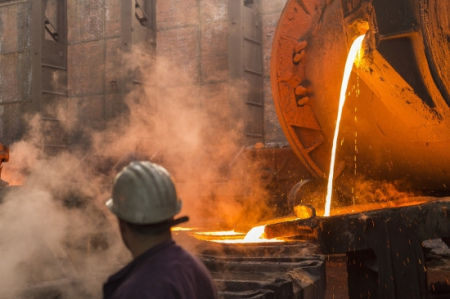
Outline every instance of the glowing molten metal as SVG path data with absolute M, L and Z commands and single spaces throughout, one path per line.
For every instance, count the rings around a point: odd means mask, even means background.
M 243 239 L 235 239 L 229 240 L 231 239 L 225 240 L 213 240 L 211 241 L 226 243 L 257 243 L 278 242 L 284 242 L 283 240 L 277 239 L 266 239 L 265 236 L 265 227 L 263 224 L 262 226 L 258 226 L 254 227 L 247 233 Z
M 218 243 L 248 244 L 249 243 L 262 243 L 285 242 L 281 239 L 267 239 L 265 236 L 265 226 L 263 225 L 261 226 L 254 227 L 245 235 L 241 233 L 233 231 L 198 231 L 191 233 L 194 237 L 200 240 L 210 241 Z
M 361 35 L 355 39 L 350 49 L 346 62 L 341 86 L 338 113 L 336 122 L 334 135 L 331 156 L 329 174 L 328 179 L 327 194 L 326 199 L 324 216 L 330 216 L 331 201 L 334 171 L 335 157 L 336 153 L 337 141 L 343 108 L 345 102 L 348 83 L 353 66 L 357 59 L 358 54 L 360 49 L 365 35 Z
M 265 226 L 256 226 L 258 227 L 253 227 L 246 235 L 244 238 L 244 241 L 251 242 L 257 240 L 264 239 L 264 234 Z

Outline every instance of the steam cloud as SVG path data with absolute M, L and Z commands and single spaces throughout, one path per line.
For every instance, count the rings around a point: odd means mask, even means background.
M 62 107 L 52 107 L 46 113 L 55 113 L 66 119 L 57 134 L 77 135 L 83 145 L 68 151 L 49 152 L 43 145 L 51 136 L 45 127 L 40 115 L 29 116 L 27 133 L 22 140 L 10 146 L 10 161 L 3 168 L 2 178 L 18 188 L 10 188 L 0 205 L 0 225 L 2 256 L 0 263 L 0 298 L 14 298 L 32 288 L 44 298 L 57 292 L 70 297 L 98 297 L 101 290 L 101 283 L 116 269 L 130 259 L 117 233 L 115 219 L 103 206 L 109 196 L 112 179 L 116 171 L 112 166 L 130 153 L 135 156 L 144 156 L 165 166 L 173 175 L 179 195 L 183 200 L 182 214 L 190 215 L 191 225 L 206 226 L 213 224 L 220 227 L 246 230 L 264 218 L 271 218 L 271 209 L 265 205 L 266 191 L 260 184 L 256 165 L 247 160 L 237 132 L 242 132 L 242 126 L 235 117 L 239 99 L 236 84 L 220 84 L 220 91 L 209 94 L 205 88 L 195 84 L 188 75 L 162 58 L 146 58 L 142 61 L 130 60 L 124 55 L 122 74 L 134 74 L 147 83 L 140 88 L 133 88 L 124 100 L 126 111 L 113 119 L 101 130 L 96 130 L 76 118 L 70 118 Z M 48 287 L 49 280 L 62 287 L 56 291 Z M 81 286 L 63 277 L 84 281 Z

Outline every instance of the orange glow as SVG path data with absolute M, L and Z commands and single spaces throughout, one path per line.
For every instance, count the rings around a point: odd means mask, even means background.
M 283 240 L 279 239 L 261 239 L 250 241 L 246 241 L 243 239 L 219 239 L 217 240 L 210 240 L 210 241 L 218 243 L 237 244 L 243 244 L 262 243 L 279 243 L 284 242 Z
M 7 162 L 6 164 L 2 164 L 1 176 L 0 178 L 5 181 L 9 183 L 9 186 L 18 186 L 23 185 L 24 182 L 26 178 L 21 174 L 18 171 L 12 170 L 10 166 L 9 166 Z
M 179 227 L 171 227 L 171 231 L 175 232 L 182 231 L 192 231 L 197 230 L 197 228 L 193 228 Z
M 221 240 L 212 240 L 212 241 L 224 243 L 258 243 L 279 242 L 284 242 L 283 240 L 275 239 L 266 239 L 265 236 L 265 227 L 263 224 L 262 226 L 258 226 L 254 227 L 247 233 L 243 239 L 235 239 L 229 240 L 231 239 L 225 240 L 227 239 Z
M 244 238 L 244 241 L 251 242 L 257 240 L 264 239 L 265 233 L 265 226 L 256 226 L 258 227 L 253 227 L 246 235 Z
M 220 231 L 202 232 L 196 232 L 196 235 L 200 235 L 215 236 L 236 236 L 243 235 L 242 233 L 236 232 L 233 230 L 231 231 Z
M 331 155 L 330 166 L 328 180 L 327 192 L 324 216 L 330 216 L 331 202 L 332 190 L 334 174 L 335 156 L 336 155 L 337 141 L 339 130 L 343 107 L 345 102 L 348 83 L 353 66 L 356 60 L 363 41 L 365 35 L 361 35 L 356 38 L 351 47 L 346 61 L 341 87 L 337 119 L 336 122 Z
M 266 239 L 264 231 L 266 226 L 258 226 L 253 228 L 245 235 L 241 233 L 233 231 L 226 231 L 194 232 L 193 236 L 197 238 L 197 239 L 210 241 L 218 243 L 238 244 L 260 243 L 264 243 L 285 242 L 280 239 Z
M 408 206 L 419 205 L 430 201 L 430 199 L 426 197 L 416 197 L 414 198 L 406 198 L 404 199 L 391 201 L 370 203 L 351 206 L 347 206 L 343 207 L 333 208 L 331 215 L 341 215 L 357 213 L 361 213 L 369 211 L 385 209 L 389 209 Z

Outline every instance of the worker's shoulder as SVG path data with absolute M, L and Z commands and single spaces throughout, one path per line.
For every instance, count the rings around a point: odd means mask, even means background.
M 136 298 L 180 298 L 181 294 L 185 294 L 189 298 L 215 298 L 210 295 L 215 293 L 215 286 L 209 273 L 199 259 L 189 252 L 180 246 L 173 244 L 159 251 L 147 255 L 142 258 L 127 278 L 120 288 L 120 292 L 126 294 L 131 298 L 136 295 Z
M 187 280 L 200 281 L 207 281 L 212 280 L 206 266 L 192 253 L 173 242 L 170 246 L 166 247 L 165 250 L 157 252 L 155 255 L 147 257 L 149 258 L 138 268 L 140 273 L 136 273 L 136 275 L 149 277 L 158 276 L 155 279 L 165 283 L 169 283 L 174 280 L 179 281 Z
M 150 272 L 154 271 L 156 272 L 162 268 L 167 269 L 178 266 L 179 263 L 188 264 L 197 262 L 196 258 L 186 250 L 172 241 L 166 242 L 157 248 L 152 249 L 142 255 L 135 260 L 134 272 Z
M 132 276 L 127 279 L 116 291 L 114 294 L 114 299 L 118 298 L 122 299 L 135 298 L 145 298 L 162 299 L 179 298 L 181 294 L 178 291 L 177 286 L 173 282 L 168 280 L 169 278 L 168 276 L 160 277 L 156 276 L 152 277 Z
M 193 270 L 199 268 L 203 269 L 204 266 L 200 260 L 193 254 L 179 245 L 175 243 L 168 247 L 162 252 L 160 252 L 156 255 L 153 258 L 149 263 L 156 264 L 160 264 L 168 269 L 173 268 L 187 268 Z

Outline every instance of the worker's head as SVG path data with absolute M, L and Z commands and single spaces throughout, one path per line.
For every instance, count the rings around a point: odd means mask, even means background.
M 148 235 L 157 234 L 169 230 L 172 225 L 187 221 L 187 216 L 174 220 L 174 216 L 179 213 L 181 206 L 181 201 L 177 196 L 176 189 L 168 171 L 161 166 L 147 161 L 139 161 L 137 162 L 132 162 L 116 175 L 114 182 L 112 193 L 112 198 L 108 200 L 106 204 L 109 209 L 117 216 L 120 221 L 127 223 L 131 229 L 140 234 Z

